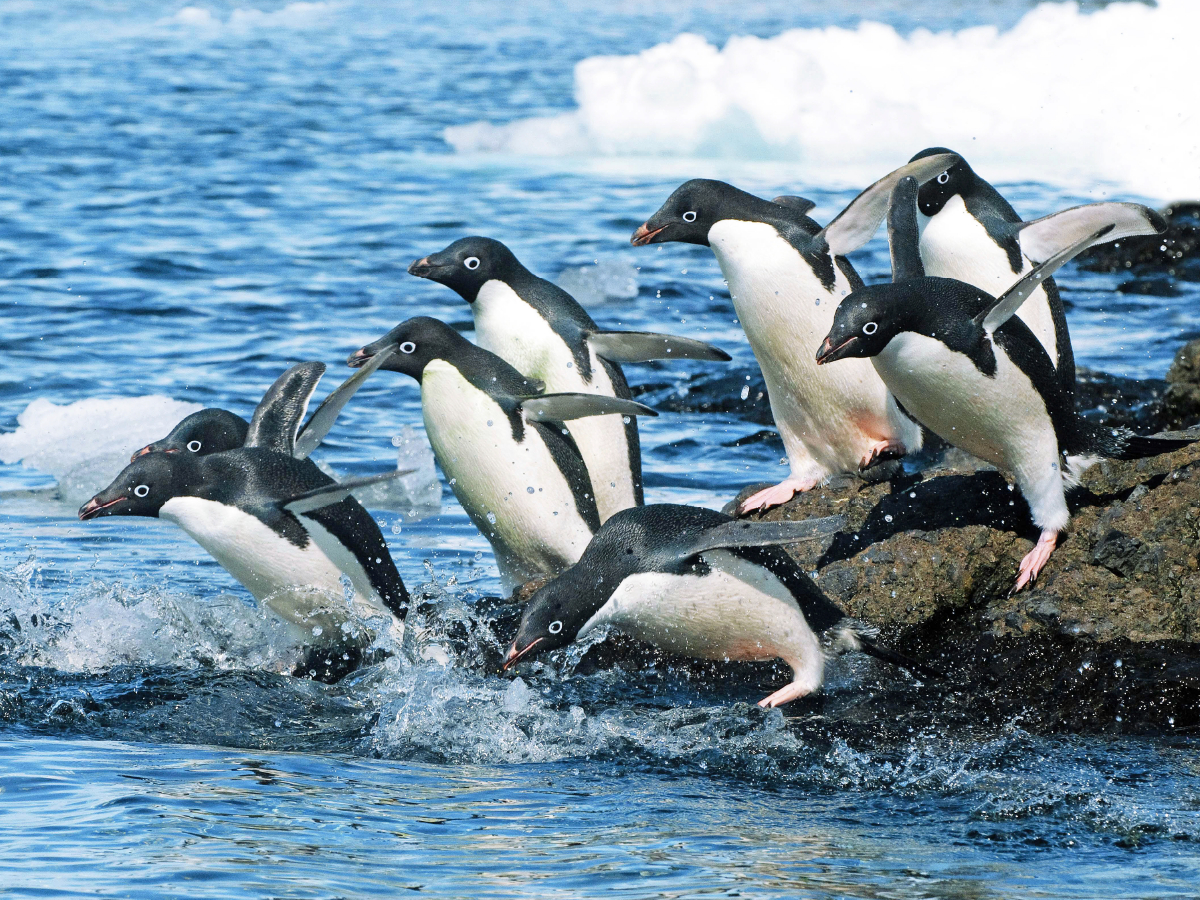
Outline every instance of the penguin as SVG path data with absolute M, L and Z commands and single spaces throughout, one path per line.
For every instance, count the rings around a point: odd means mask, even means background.
M 562 422 L 589 416 L 657 415 L 654 410 L 631 400 L 586 393 L 544 394 L 542 383 L 526 376 L 493 353 L 468 341 L 450 326 L 430 317 L 411 318 L 351 356 L 347 364 L 357 366 L 388 350 L 391 355 L 381 368 L 409 375 L 420 383 L 424 423 L 434 454 L 461 506 L 492 546 L 506 592 L 538 577 L 556 574 L 577 560 L 601 522 L 584 459 Z
M 900 411 L 871 366 L 865 361 L 840 370 L 818 370 L 806 350 L 827 334 L 838 301 L 863 283 L 844 255 L 868 241 L 886 208 L 894 181 L 910 172 L 921 179 L 933 178 L 954 160 L 949 155 L 922 160 L 870 186 L 824 230 L 808 215 L 812 202 L 788 195 L 769 202 L 721 181 L 695 179 L 682 184 L 630 238 L 635 246 L 674 241 L 710 246 L 728 283 L 733 304 L 766 381 L 773 416 L 785 447 L 791 472 L 783 482 L 747 497 L 738 511 L 743 514 L 787 502 L 795 492 L 810 490 L 835 473 L 862 471 L 875 463 L 921 449 L 922 435 L 919 426 Z
M 855 650 L 928 674 L 935 672 L 875 643 L 876 630 L 847 617 L 778 545 L 830 535 L 845 525 L 844 517 L 834 517 L 798 522 L 747 522 L 710 510 L 670 504 L 657 504 L 618 512 L 599 530 L 577 563 L 532 595 L 502 667 L 506 670 L 521 660 L 577 641 L 605 625 L 676 655 L 719 660 L 784 660 L 794 671 L 793 681 L 759 701 L 761 707 L 776 707 L 815 692 L 822 684 L 827 656 Z
M 843 359 L 870 359 L 884 382 L 908 412 L 943 439 L 1011 473 L 1041 532 L 1038 542 L 1021 562 L 1014 593 L 1036 580 L 1069 520 L 1064 491 L 1077 484 L 1081 473 L 1100 458 L 1136 459 L 1176 450 L 1193 441 L 1139 436 L 1130 431 L 1092 424 L 1077 414 L 1072 390 L 1064 388 L 1045 346 L 1015 313 L 1060 266 L 1087 247 L 1111 233 L 1112 224 L 1050 255 L 996 299 L 964 281 L 926 276 L 918 243 L 917 182 L 905 177 L 895 188 L 888 220 L 894 283 L 861 287 L 841 301 L 831 329 L 815 355 L 819 366 Z
M 919 187 L 917 221 L 920 234 L 920 255 L 927 275 L 957 279 L 996 295 L 1059 250 L 1112 224 L 1113 228 L 1103 236 L 1104 243 L 1131 236 L 1161 233 L 1167 224 L 1160 214 L 1139 204 L 1111 202 L 1084 204 L 1026 223 L 992 185 L 977 175 L 961 155 L 939 147 L 926 149 L 915 155 L 909 164 L 929 158 L 952 156 L 952 163 Z M 1063 304 L 1055 282 L 1049 278 L 1035 290 L 1016 313 L 1040 341 L 1053 363 L 1062 388 L 1074 390 L 1075 365 Z
M 471 305 L 478 345 L 501 357 L 525 376 L 542 381 L 551 393 L 594 393 L 628 400 L 631 395 L 620 364 L 665 359 L 731 360 L 728 354 L 707 343 L 663 334 L 602 330 L 570 294 L 526 269 L 502 242 L 482 237 L 466 237 L 451 244 L 443 250 L 415 261 L 408 269 L 411 274 L 449 286 Z M 635 417 L 603 416 L 571 421 L 567 426 L 589 470 L 601 522 L 620 509 L 644 503 L 638 429 Z
M 385 615 L 393 621 L 398 636 L 410 600 L 375 521 L 349 494 L 352 489 L 394 477 L 398 473 L 334 482 L 310 461 L 255 446 L 208 454 L 152 452 L 134 459 L 111 484 L 79 509 L 81 521 L 106 516 L 158 517 L 175 523 L 198 543 L 257 599 L 285 620 L 306 643 L 339 649 L 346 637 L 341 626 L 349 620 L 341 578 L 344 572 L 353 587 L 355 608 L 367 615 Z

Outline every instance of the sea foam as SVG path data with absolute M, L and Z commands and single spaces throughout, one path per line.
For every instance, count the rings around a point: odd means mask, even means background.
M 1160 0 L 1157 6 L 1120 2 L 1086 14 L 1073 3 L 1046 3 L 1032 9 L 1008 32 L 989 26 L 935 33 L 921 28 L 904 36 L 888 25 L 865 21 L 855 28 L 792 29 L 772 38 L 734 37 L 721 49 L 687 32 L 635 55 L 587 57 L 574 68 L 576 109 L 553 116 L 522 119 L 505 125 L 479 122 L 446 128 L 444 138 L 458 153 L 500 153 L 527 156 L 644 156 L 784 161 L 802 164 L 804 172 L 830 185 L 862 186 L 928 146 L 947 146 L 962 152 L 982 175 L 996 181 L 1034 181 L 1097 190 L 1097 183 L 1167 200 L 1200 195 L 1200 130 L 1188 122 L 1200 99 L 1200 83 L 1192 72 L 1190 44 L 1200 32 L 1200 4 L 1190 0 Z

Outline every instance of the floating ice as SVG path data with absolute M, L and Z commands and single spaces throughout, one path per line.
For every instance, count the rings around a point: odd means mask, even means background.
M 1167 200 L 1200 194 L 1200 130 L 1186 126 L 1190 111 L 1200 105 L 1200 83 L 1191 71 L 1191 57 L 1177 41 L 1200 32 L 1200 5 L 1192 0 L 1159 0 L 1159 4 L 1117 3 L 1084 14 L 1075 3 L 1038 5 L 1006 33 L 991 26 L 935 34 L 921 28 L 904 37 L 888 25 L 865 21 L 856 28 L 795 28 L 772 38 L 734 37 L 721 49 L 690 33 L 631 56 L 598 56 L 582 60 L 575 68 L 576 110 L 499 125 L 481 122 L 447 128 L 443 136 L 460 153 L 496 152 L 523 155 L 612 155 L 794 160 L 820 182 L 861 186 L 907 160 L 918 149 L 938 145 L 960 150 L 983 176 L 995 181 L 1032 180 L 1093 188 L 1098 180 Z
M 637 269 L 631 264 L 622 260 L 601 260 L 593 265 L 566 269 L 558 277 L 556 284 L 575 298 L 585 308 L 616 300 L 635 299 L 638 293 Z
M 405 425 L 399 435 L 392 437 L 392 445 L 398 448 L 397 468 L 410 468 L 415 470 L 409 474 L 356 491 L 355 496 L 365 507 L 376 509 L 385 509 L 401 512 L 411 521 L 441 513 L 441 487 L 438 477 L 433 452 L 423 434 L 419 434 L 411 425 Z
M 307 28 L 319 24 L 332 9 L 332 4 L 324 2 L 293 2 L 276 11 L 266 12 L 251 8 L 238 8 L 233 10 L 226 23 L 205 7 L 189 6 L 182 8 L 171 17 L 163 21 L 167 24 L 174 24 L 202 30 L 228 29 L 234 31 L 246 31 L 259 28 Z
M 17 431 L 0 434 L 0 462 L 11 464 L 18 462 L 53 476 L 58 480 L 60 500 L 71 505 L 81 504 L 108 484 L 129 463 L 131 454 L 147 444 L 163 437 L 184 417 L 200 409 L 200 405 L 155 395 L 141 397 L 109 399 L 91 398 L 60 406 L 44 398 L 35 399 L 18 417 Z

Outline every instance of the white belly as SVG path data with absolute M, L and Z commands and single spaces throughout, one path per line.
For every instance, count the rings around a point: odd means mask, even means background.
M 355 554 L 317 521 L 307 516 L 302 516 L 302 523 L 316 545 L 337 568 L 349 578 L 354 589 L 353 603 L 359 615 L 365 618 L 382 616 L 388 618 L 393 639 L 402 639 L 403 625 L 386 606 L 375 590 L 365 569 Z
M 585 379 L 568 347 L 535 309 L 524 301 L 505 283 L 493 279 L 482 287 L 472 307 L 478 344 L 499 356 L 523 374 L 543 381 L 549 393 L 576 392 L 615 396 L 613 385 L 600 361 L 590 349 L 591 380 Z M 636 505 L 630 461 L 630 450 L 622 415 L 607 415 L 574 420 L 566 424 L 578 447 L 588 469 L 602 522 L 618 511 Z
M 989 237 L 984 227 L 969 213 L 961 196 L 955 194 L 933 218 L 917 215 L 921 227 L 920 252 L 927 275 L 957 279 L 977 287 L 998 298 L 1024 274 L 1032 270 L 1033 264 L 1022 255 L 1022 271 L 1013 272 L 1006 252 Z M 1019 308 L 1017 314 L 1032 331 L 1046 350 L 1053 364 L 1058 366 L 1057 340 L 1048 298 L 1043 287 L 1039 286 Z
M 819 688 L 823 675 L 824 659 L 819 642 L 789 591 L 773 574 L 726 551 L 712 551 L 702 557 L 712 569 L 707 575 L 636 574 L 625 579 L 598 613 L 582 628 L 579 637 L 604 624 L 677 655 L 717 660 L 762 660 L 781 658 L 793 668 L 798 682 L 805 682 L 810 691 Z
M 815 364 L 815 353 L 832 326 L 835 309 L 851 287 L 837 267 L 833 291 L 826 289 L 796 252 L 769 224 L 724 220 L 711 228 L 708 238 L 728 284 L 737 313 L 767 383 L 773 416 L 782 436 L 796 477 L 855 471 L 874 443 L 883 440 L 902 441 L 910 451 L 920 448 L 920 430 L 897 412 L 889 413 L 886 388 L 868 360 L 848 359 L 826 367 Z
M 524 441 L 514 442 L 509 418 L 491 397 L 475 388 L 451 365 L 437 359 L 426 366 L 421 380 L 423 413 L 427 434 L 439 463 L 463 509 L 493 546 L 506 591 L 538 575 L 555 574 L 578 559 L 592 537 L 590 529 L 578 512 L 570 487 L 537 432 L 526 423 Z
M 1053 424 L 1042 399 L 1028 377 L 1000 350 L 995 350 L 997 369 L 995 377 L 984 376 L 964 354 L 953 352 L 938 340 L 910 332 L 902 332 L 872 361 L 898 400 L 925 426 L 955 446 L 1012 473 L 1032 509 L 1036 524 L 1055 531 L 1066 525 L 1067 515 L 1062 485 L 1063 471 Z

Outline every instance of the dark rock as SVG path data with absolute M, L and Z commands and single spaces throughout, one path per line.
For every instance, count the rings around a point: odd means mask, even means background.
M 1200 202 L 1177 202 L 1161 211 L 1168 222 L 1165 234 L 1134 237 L 1090 248 L 1078 257 L 1078 264 L 1084 269 L 1100 272 L 1114 272 L 1127 271 L 1148 281 L 1160 280 L 1163 275 L 1171 279 L 1192 281 L 1200 279 Z
M 1200 421 L 1200 340 L 1193 340 L 1180 349 L 1166 375 L 1167 386 L 1162 403 L 1162 415 L 1164 427 L 1175 428 L 1185 427 Z

